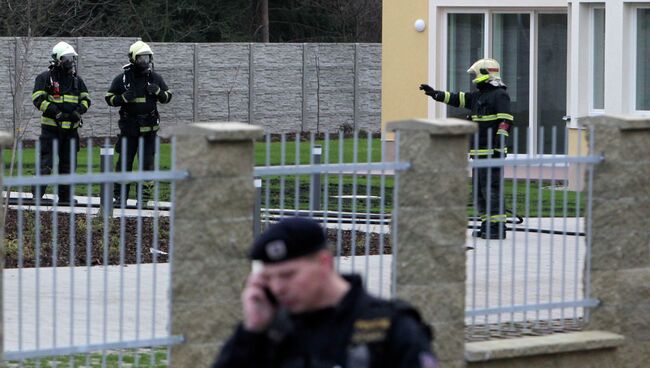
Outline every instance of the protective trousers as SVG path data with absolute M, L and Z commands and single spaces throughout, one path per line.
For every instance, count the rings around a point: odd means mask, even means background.
M 477 202 L 476 204 L 478 213 L 481 217 L 481 232 L 485 233 L 490 232 L 490 236 L 494 237 L 498 234 L 504 234 L 506 217 L 505 212 L 505 203 L 502 197 L 501 181 L 503 174 L 503 168 L 499 167 L 481 168 L 476 169 L 477 180 L 472 180 L 473 186 L 473 190 L 476 194 Z
M 52 174 L 55 164 L 58 165 L 58 174 L 69 174 L 75 172 L 76 168 L 77 153 L 79 149 L 78 134 L 76 129 L 70 132 L 60 133 L 49 130 L 43 129 L 39 138 L 40 146 L 39 156 L 40 158 L 40 164 L 39 175 L 48 175 Z M 70 202 L 72 193 L 70 185 L 58 185 L 58 202 Z M 34 198 L 42 198 L 46 190 L 46 186 L 33 186 L 31 190 Z
M 154 170 L 154 164 L 156 137 L 156 133 L 151 133 L 139 136 L 125 135 L 118 136 L 118 140 L 116 144 L 115 150 L 118 155 L 115 171 L 120 173 L 124 170 L 128 172 L 132 171 L 135 158 L 141 156 L 138 155 L 140 143 L 140 139 L 142 139 L 142 171 L 150 171 Z M 119 201 L 123 198 L 125 199 L 129 197 L 131 183 L 123 183 L 121 184 L 116 184 L 114 188 L 114 198 Z M 137 198 L 144 202 L 152 200 L 153 182 L 143 182 L 142 189 L 141 197 L 139 192 Z

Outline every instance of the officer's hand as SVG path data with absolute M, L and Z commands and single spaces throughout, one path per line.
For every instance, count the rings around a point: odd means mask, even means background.
M 254 332 L 259 332 L 264 331 L 274 318 L 276 310 L 267 297 L 264 291 L 266 285 L 260 273 L 256 273 L 249 276 L 244 290 L 241 297 L 242 299 L 244 319 L 244 328 L 249 331 Z
M 158 95 L 161 91 L 160 87 L 157 84 L 153 83 L 149 83 L 146 87 L 147 93 L 154 96 Z
M 122 99 L 126 102 L 132 102 L 134 99 L 135 101 L 135 93 L 132 91 L 134 90 L 128 89 L 130 90 L 126 90 L 122 95 Z

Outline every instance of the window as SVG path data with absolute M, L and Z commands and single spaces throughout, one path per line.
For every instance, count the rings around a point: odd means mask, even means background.
M 592 108 L 596 110 L 604 110 L 604 85 L 605 41 L 605 9 L 601 8 L 595 8 L 593 11 L 593 57 L 592 84 L 593 97 L 592 102 Z
M 544 144 L 536 149 L 538 153 L 546 153 L 565 152 L 565 131 L 566 123 L 562 117 L 566 115 L 567 97 L 567 16 L 563 14 L 539 14 L 538 18 L 537 57 L 537 107 L 536 112 L 537 130 L 543 129 L 543 139 L 537 141 Z M 555 149 L 552 145 L 555 138 Z
M 448 14 L 448 21 L 449 24 L 448 29 L 447 78 L 447 90 L 452 91 L 470 91 L 474 88 L 467 70 L 475 61 L 483 57 L 484 53 L 484 14 Z M 466 109 L 455 108 L 450 106 L 447 111 L 447 116 L 464 119 L 468 115 Z
M 529 113 L 530 69 L 530 13 L 520 14 L 493 14 L 493 37 L 492 42 L 493 56 L 501 65 L 501 73 L 502 79 L 507 86 L 511 101 L 511 109 L 514 120 L 514 125 L 517 129 L 517 153 L 527 153 L 527 135 L 529 124 Z M 515 136 L 510 139 L 514 142 Z
M 637 9 L 637 30 L 636 65 L 636 110 L 650 111 L 650 46 L 650 9 Z

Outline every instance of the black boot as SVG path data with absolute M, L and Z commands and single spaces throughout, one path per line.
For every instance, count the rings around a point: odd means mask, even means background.
M 483 239 L 506 239 L 506 228 L 505 224 L 501 223 L 502 224 L 496 223 L 492 223 L 488 228 L 479 235 Z

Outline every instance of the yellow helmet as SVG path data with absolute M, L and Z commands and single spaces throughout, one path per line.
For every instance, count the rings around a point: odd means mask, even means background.
M 134 63 L 137 56 L 140 55 L 153 55 L 153 53 L 149 45 L 142 41 L 137 41 L 130 46 L 129 51 L 129 59 L 131 63 Z
M 466 72 L 475 76 L 472 82 L 476 84 L 481 83 L 487 81 L 500 81 L 500 66 L 498 62 L 493 59 L 488 58 L 484 59 L 481 59 L 475 62 Z

